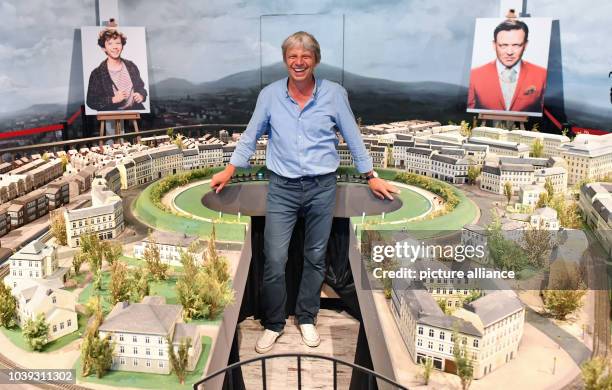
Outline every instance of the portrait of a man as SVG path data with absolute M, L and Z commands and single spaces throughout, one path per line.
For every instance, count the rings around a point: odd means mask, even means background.
M 530 48 L 530 30 L 527 24 L 520 20 L 502 20 L 493 31 L 492 47 L 495 58 L 472 68 L 470 76 L 468 95 L 468 112 L 490 111 L 515 112 L 536 116 L 541 115 L 547 75 L 546 67 L 527 60 L 526 55 L 528 48 L 539 51 L 538 56 L 545 65 L 548 55 L 548 42 L 544 47 Z M 476 53 L 476 44 L 473 65 L 477 56 L 482 57 L 482 53 Z M 547 36 L 549 40 L 550 27 Z
M 123 111 L 134 112 L 148 112 L 148 92 L 147 84 L 143 78 L 137 61 L 128 60 L 124 55 L 128 40 L 128 34 L 116 28 L 109 27 L 96 32 L 95 40 L 98 51 L 95 55 L 99 58 L 95 61 L 91 52 L 86 61 L 84 48 L 84 64 L 89 63 L 92 68 L 89 74 L 86 92 L 86 103 L 87 113 Z M 145 42 L 134 43 L 142 47 Z M 144 50 L 138 50 L 131 53 L 136 53 Z M 85 33 L 83 33 L 83 41 L 85 41 Z M 103 56 L 102 61 L 98 59 Z M 141 35 L 144 41 L 144 34 Z

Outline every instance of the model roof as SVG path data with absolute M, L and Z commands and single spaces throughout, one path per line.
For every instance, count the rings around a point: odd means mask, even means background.
M 138 303 L 118 302 L 113 309 L 100 326 L 100 331 L 111 332 L 119 332 L 165 336 L 169 335 L 170 332 L 180 317 L 182 310 L 182 306 L 178 305 L 162 304 L 153 303 L 149 304 L 145 303 Z

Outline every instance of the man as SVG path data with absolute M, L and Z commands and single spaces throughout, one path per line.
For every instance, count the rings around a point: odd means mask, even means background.
M 320 290 L 325 276 L 325 254 L 332 223 L 336 192 L 336 170 L 339 164 L 339 158 L 335 147 L 337 142 L 336 128 L 340 131 L 351 150 L 356 167 L 362 173 L 367 173 L 369 186 L 377 197 L 391 199 L 398 189 L 378 177 L 373 170 L 372 159 L 367 153 L 349 104 L 346 91 L 338 84 L 314 77 L 314 71 L 320 60 L 320 47 L 315 38 L 308 33 L 300 31 L 288 37 L 282 44 L 283 57 L 289 77 L 270 84 L 260 92 L 253 115 L 225 170 L 213 176 L 211 185 L 218 193 L 228 183 L 237 167 L 247 167 L 249 158 L 256 149 L 256 140 L 263 134 L 268 134 L 266 163 L 270 174 L 264 237 L 264 249 L 265 259 L 263 283 L 263 301 L 265 314 L 264 331 L 257 341 L 255 350 L 261 354 L 271 350 L 277 338 L 282 334 L 286 317 L 285 310 L 286 300 L 285 269 L 291 235 L 299 213 L 303 214 L 305 221 L 304 263 L 295 312 L 304 343 L 314 348 L 321 342 L 314 323 L 320 306 Z
M 522 57 L 528 45 L 528 26 L 523 22 L 516 20 L 507 20 L 495 27 L 493 45 L 497 59 L 471 71 L 468 99 L 468 108 L 504 111 L 531 112 L 541 112 L 546 81 L 546 69 L 523 60 Z
M 122 52 L 127 40 L 125 35 L 113 28 L 108 28 L 101 31 L 98 38 L 98 44 L 105 53 L 107 57 L 100 65 L 91 72 L 87 92 L 87 104 L 90 108 L 99 111 L 134 110 L 144 110 L 143 103 L 146 99 L 147 95 L 144 83 L 137 67 L 134 63 L 121 57 Z

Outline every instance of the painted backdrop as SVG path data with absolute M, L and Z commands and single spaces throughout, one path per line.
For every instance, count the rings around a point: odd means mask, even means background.
M 465 113 L 475 18 L 499 15 L 498 3 L 487 0 L 473 0 L 467 8 L 464 0 L 390 0 L 374 2 L 368 0 L 256 1 L 223 0 L 170 2 L 163 0 L 132 0 L 120 2 L 119 25 L 137 25 L 146 27 L 151 104 L 151 113 L 146 126 L 164 126 L 178 123 L 221 122 L 246 123 L 261 85 L 284 76 L 279 43 L 290 32 L 301 28 L 315 33 L 323 47 L 320 75 L 343 83 L 348 90 L 354 112 L 365 124 L 413 118 L 436 119 L 443 122 L 472 117 Z M 0 2 L 0 12 L 4 17 L 0 29 L 3 39 L 0 47 L 0 132 L 26 126 L 32 121 L 48 121 L 65 118 L 84 101 L 79 26 L 95 24 L 94 0 L 74 1 L 10 0 Z M 545 107 L 558 116 L 564 115 L 577 126 L 612 130 L 612 106 L 610 98 L 612 59 L 611 25 L 612 1 L 592 0 L 586 8 L 574 0 L 541 0 L 528 3 L 531 17 L 553 17 Z

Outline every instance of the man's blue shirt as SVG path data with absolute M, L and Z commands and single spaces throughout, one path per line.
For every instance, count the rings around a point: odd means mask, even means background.
M 335 132 L 337 128 L 348 145 L 358 172 L 365 173 L 373 170 L 373 163 L 365 147 L 349 104 L 346 90 L 338 84 L 324 79 L 317 79 L 312 97 L 305 105 L 303 109 L 289 96 L 286 77 L 265 87 L 259 94 L 254 112 L 248 125 L 241 137 L 230 160 L 231 164 L 238 167 L 248 167 L 249 159 L 255 151 L 257 140 L 264 134 L 268 135 L 266 158 L 267 168 L 279 175 L 290 178 L 327 174 L 336 170 L 340 161 L 336 148 L 338 141 Z

